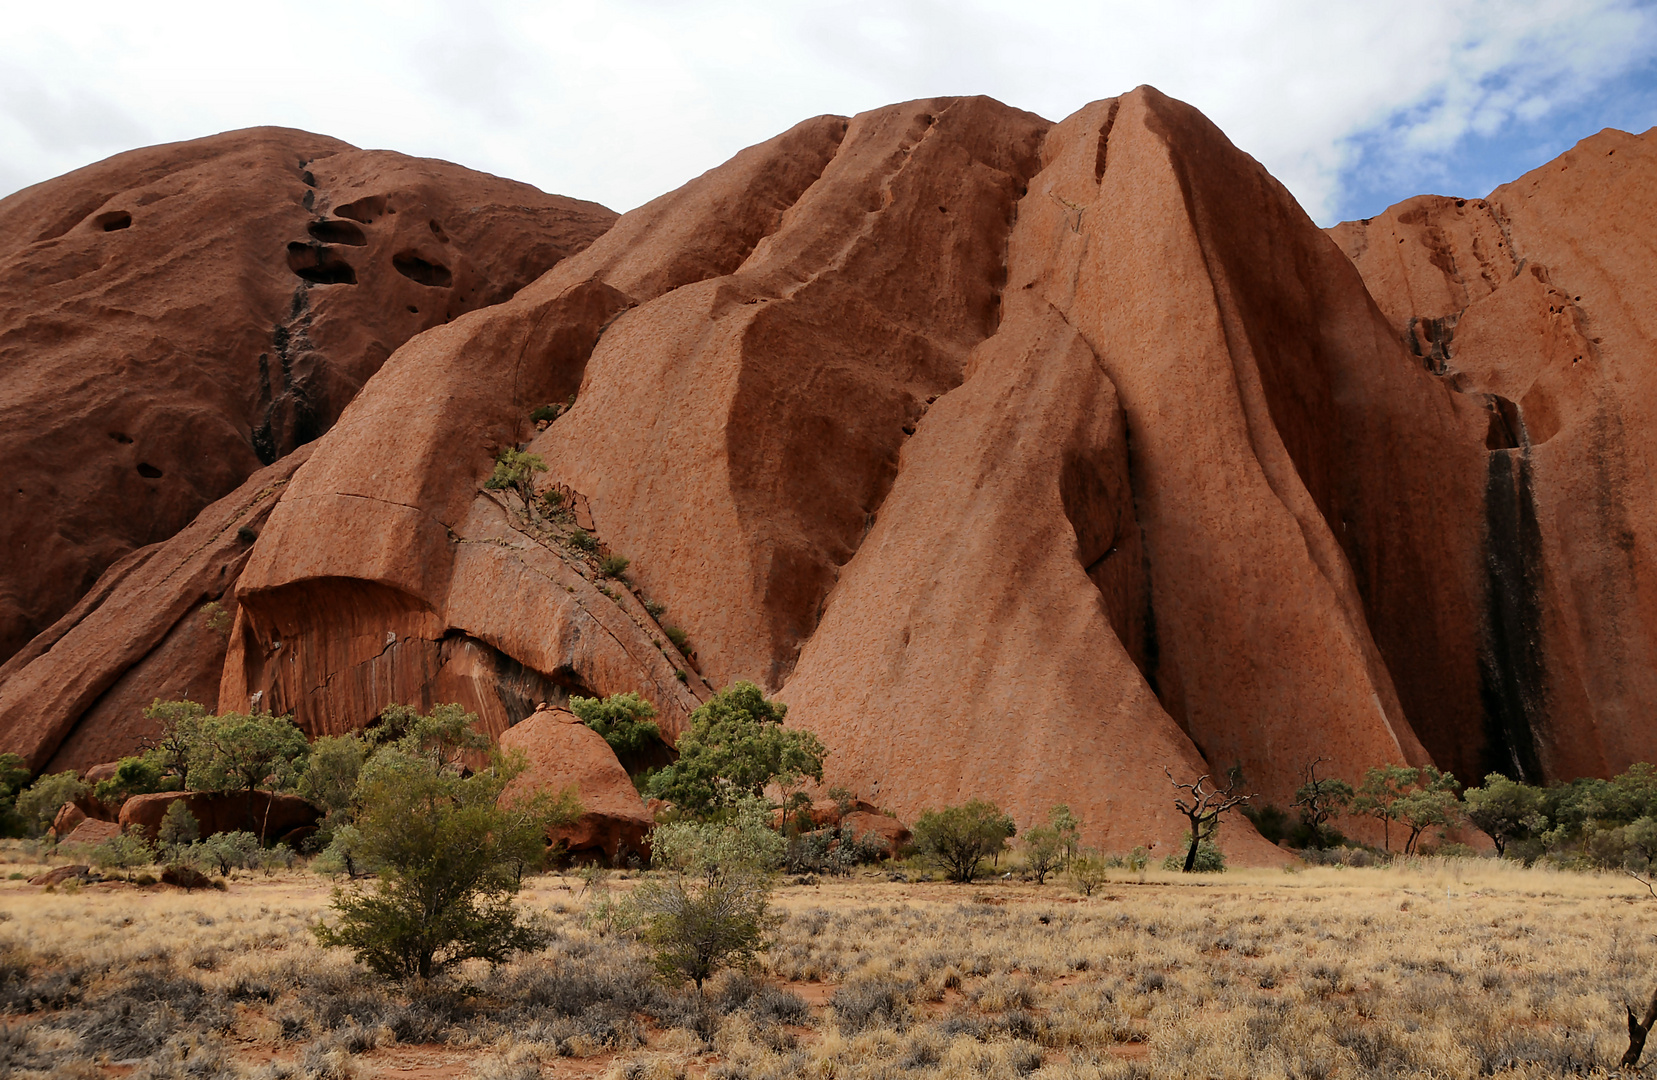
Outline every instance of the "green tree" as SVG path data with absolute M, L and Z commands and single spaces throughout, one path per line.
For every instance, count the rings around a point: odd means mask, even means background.
M 89 788 L 73 770 L 66 771 L 39 777 L 18 795 L 16 801 L 16 812 L 26 833 L 31 836 L 40 836 L 49 828 L 62 806 L 88 793 Z
M 113 776 L 97 783 L 93 788 L 92 795 L 103 803 L 118 806 L 134 795 L 169 790 L 178 785 L 178 779 L 169 774 L 161 755 L 153 750 L 142 755 L 121 758 Z
M 1409 830 L 1404 850 L 1405 854 L 1415 853 L 1421 835 L 1426 829 L 1450 824 L 1457 804 L 1456 791 L 1459 786 L 1452 773 L 1441 773 L 1435 766 L 1427 765 L 1419 769 L 1413 782 L 1393 801 L 1393 816 Z
M 754 683 L 738 682 L 716 694 L 690 715 L 690 729 L 677 741 L 678 761 L 650 777 L 649 792 L 670 802 L 683 812 L 702 818 L 731 805 L 743 795 L 761 796 L 766 786 L 774 782 L 786 788 L 808 778 L 820 781 L 826 750 L 813 733 L 783 727 L 787 705 L 767 700 Z
M 1212 844 L 1224 814 L 1249 802 L 1255 796 L 1235 793 L 1242 779 L 1238 770 L 1233 769 L 1229 776 L 1227 788 L 1221 789 L 1212 785 L 1208 774 L 1201 775 L 1194 783 L 1183 783 L 1175 780 L 1167 767 L 1164 771 L 1176 791 L 1175 807 L 1189 819 L 1190 831 L 1187 837 L 1188 849 L 1182 868 L 1185 873 L 1197 872 L 1203 844 Z
M 192 759 L 188 780 L 189 789 L 205 791 L 245 791 L 250 797 L 262 789 L 269 793 L 293 789 L 301 776 L 310 747 L 304 735 L 289 718 L 263 714 L 229 713 L 205 718 L 200 725 L 198 741 L 191 751 Z M 262 819 L 250 819 L 248 825 L 264 840 L 270 805 L 268 799 Z M 249 814 L 254 814 L 254 802 L 249 798 Z
M 914 843 L 918 852 L 943 866 L 951 880 L 963 883 L 971 882 L 981 871 L 984 860 L 1006 849 L 1007 841 L 1017 833 L 1013 819 L 990 801 L 972 800 L 963 805 L 922 813 L 912 828 Z
M 485 483 L 485 487 L 492 490 L 511 490 L 516 492 L 523 501 L 526 512 L 533 512 L 534 479 L 537 474 L 547 471 L 547 466 L 540 456 L 509 447 L 502 450 L 497 457 L 492 475 Z
M 1464 810 L 1469 820 L 1491 838 L 1499 856 L 1505 856 L 1509 842 L 1516 839 L 1522 840 L 1546 829 L 1547 822 L 1544 812 L 1544 794 L 1541 789 L 1515 781 L 1499 773 L 1491 773 L 1486 776 L 1483 786 L 1467 789 L 1463 794 Z
M 1022 844 L 1027 867 L 1034 876 L 1038 885 L 1044 884 L 1046 878 L 1063 864 L 1064 844 L 1057 829 L 1050 825 L 1042 825 L 1030 829 L 1023 835 Z
M 332 905 L 338 916 L 334 925 L 319 925 L 316 932 L 321 944 L 351 948 L 364 964 L 387 977 L 429 979 L 457 961 L 475 958 L 498 964 L 515 952 L 540 946 L 545 934 L 520 920 L 512 899 L 519 887 L 520 860 L 531 844 L 543 845 L 548 826 L 573 820 L 579 810 L 572 794 L 538 796 L 539 812 L 511 813 L 497 804 L 507 784 L 526 767 L 521 755 L 508 760 L 495 751 L 488 767 L 469 775 L 457 764 L 444 763 L 416 738 L 411 745 L 383 747 L 364 767 L 358 784 L 355 829 L 360 837 L 359 856 L 380 874 L 373 891 L 336 889 Z
M 620 758 L 632 757 L 661 742 L 660 730 L 653 718 L 657 715 L 655 706 L 634 692 L 621 692 L 601 699 L 573 696 L 570 700 L 570 710 L 590 728 L 602 736 Z
M 1061 851 L 1060 867 L 1065 866 L 1080 851 L 1083 822 L 1066 804 L 1057 804 L 1050 809 L 1048 823 L 1055 831 L 1058 837 Z
M 1329 826 L 1331 819 L 1344 813 L 1350 808 L 1356 793 L 1351 783 L 1338 778 L 1319 778 L 1316 770 L 1325 760 L 1320 757 L 1302 767 L 1302 783 L 1295 793 L 1291 806 L 1299 810 L 1300 819 L 1310 832 L 1313 844 L 1321 849 L 1330 846 L 1334 836 Z
M 1405 765 L 1371 766 L 1366 772 L 1351 804 L 1351 808 L 1354 813 L 1375 818 L 1383 824 L 1384 836 L 1384 850 L 1390 851 L 1390 824 L 1397 819 L 1397 803 L 1411 784 L 1419 779 L 1418 769 Z
M 158 841 L 166 851 L 174 853 L 197 841 L 201 835 L 199 822 L 186 803 L 185 799 L 181 798 L 171 802 L 158 828 Z
M 392 705 L 383 710 L 376 725 L 369 729 L 368 736 L 374 752 L 390 748 L 406 755 L 423 757 L 438 769 L 462 768 L 467 758 L 486 755 L 491 745 L 489 737 L 475 728 L 477 717 L 456 703 L 437 704 L 427 715 L 410 706 Z
M 25 834 L 26 826 L 22 816 L 17 812 L 16 805 L 17 798 L 27 785 L 30 775 L 22 756 L 12 753 L 0 754 L 0 836 L 20 836 Z
M 341 736 L 324 736 L 314 740 L 296 786 L 297 793 L 324 812 L 314 842 L 324 848 L 332 842 L 335 832 L 350 821 L 357 782 L 369 749 L 364 740 L 354 733 Z
M 210 714 L 204 706 L 191 701 L 163 701 L 157 697 L 145 711 L 145 717 L 159 726 L 159 732 L 148 744 L 148 749 L 154 752 L 163 768 L 169 775 L 177 778 L 179 787 L 187 789 L 190 769 L 194 763 L 201 743 L 201 731 Z

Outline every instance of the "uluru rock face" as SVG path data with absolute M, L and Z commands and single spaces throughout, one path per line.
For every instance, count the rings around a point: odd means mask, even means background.
M 386 358 L 410 337 L 470 310 L 501 301 L 609 228 L 613 212 L 439 161 L 357 149 L 337 140 L 286 129 L 258 128 L 126 153 L 0 200 L 0 476 L 0 661 L 9 657 L 71 608 L 107 568 L 141 546 L 165 541 L 254 472 L 321 434 Z
M 1533 780 L 1614 774 L 1657 755 L 1657 732 L 1648 720 L 1657 697 L 1657 519 L 1653 519 L 1657 378 L 1652 343 L 1657 336 L 1657 146 L 1650 131 L 1642 136 L 1607 130 L 1481 200 L 1421 196 L 1368 220 L 1331 229 L 1416 363 L 1486 415 L 1476 446 L 1483 458 L 1478 499 L 1483 559 L 1469 579 L 1476 618 L 1449 631 L 1461 641 L 1453 667 L 1445 665 L 1411 713 L 1433 756 L 1471 772 L 1494 768 Z M 1442 609 L 1429 617 L 1449 627 Z
M 34 762 L 109 760 L 140 728 L 106 715 L 188 652 L 180 617 L 135 615 L 195 589 L 143 593 L 146 567 L 227 567 L 218 706 L 290 713 L 312 735 L 359 728 L 389 703 L 462 702 L 492 734 L 528 741 L 571 694 L 643 693 L 670 739 L 713 689 L 740 678 L 757 681 L 830 748 L 825 779 L 908 819 L 930 806 L 990 797 L 1026 828 L 1063 801 L 1084 817 L 1089 844 L 1174 848 L 1185 830 L 1166 780 L 1241 769 L 1247 788 L 1286 805 L 1306 765 L 1355 781 L 1372 764 L 1434 762 L 1468 781 L 1494 765 L 1533 779 L 1609 773 L 1657 753 L 1635 718 L 1653 700 L 1641 518 L 1651 266 L 1611 242 L 1615 206 L 1649 207 L 1645 140 L 1607 134 L 1483 202 L 1418 199 L 1370 222 L 1319 231 L 1275 180 L 1190 107 L 1143 88 L 1053 123 L 983 98 L 933 99 L 805 122 L 638 210 L 509 298 L 413 336 L 378 367 L 327 433 L 201 516 L 202 551 L 180 538 L 123 570 L 0 674 L 0 732 Z M 528 449 L 546 462 L 534 501 L 483 486 L 503 448 Z M 110 690 L 67 692 L 63 673 L 102 641 L 141 641 L 94 670 Z M 1247 862 L 1280 857 L 1239 819 L 1222 837 Z M 226 523 L 256 511 L 261 520 L 248 549 L 225 547 Z M 605 555 L 631 559 L 624 579 L 602 568 Z

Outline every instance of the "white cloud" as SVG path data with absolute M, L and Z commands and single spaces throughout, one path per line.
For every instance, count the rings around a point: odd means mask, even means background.
M 1333 212 L 1357 136 L 1395 148 L 1399 156 L 1443 154 L 1462 137 L 1544 117 L 1657 52 L 1654 12 L 1629 0 L 1401 0 L 1397 2 L 990 3 L 985 0 L 891 0 L 887 3 L 627 0 L 551 0 L 544 2 L 176 3 L 146 7 L 66 0 L 10 10 L 0 50 L 0 190 L 55 175 L 131 146 L 268 122 L 303 127 L 362 144 L 446 158 L 626 210 L 811 114 L 856 111 L 916 96 L 981 92 L 1056 119 L 1085 103 L 1148 82 L 1199 107 L 1284 181 L 1320 221 Z

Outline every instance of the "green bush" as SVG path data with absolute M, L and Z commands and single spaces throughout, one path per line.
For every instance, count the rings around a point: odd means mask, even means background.
M 1033 827 L 1024 834 L 1022 846 L 1027 868 L 1034 877 L 1038 885 L 1044 884 L 1046 877 L 1057 869 L 1063 860 L 1063 843 L 1058 830 L 1050 825 Z
M 16 797 L 15 811 L 25 833 L 30 836 L 40 836 L 49 828 L 62 806 L 88 793 L 89 788 L 73 770 L 67 770 L 38 778 Z
M 600 573 L 608 577 L 622 580 L 630 564 L 630 560 L 624 556 L 616 555 L 611 555 L 604 558 L 600 564 Z
M 575 696 L 570 699 L 570 710 L 590 728 L 602 736 L 620 758 L 634 756 L 662 743 L 659 727 L 652 718 L 657 715 L 653 705 L 635 692 L 621 692 L 601 699 Z
M 535 475 L 548 470 L 544 460 L 537 455 L 509 447 L 499 451 L 492 475 L 485 483 L 485 488 L 492 490 L 511 490 L 516 492 L 523 501 L 527 512 L 534 498 L 533 486 Z
M 1196 859 L 1191 872 L 1206 873 L 1220 873 L 1226 869 L 1225 857 L 1216 844 L 1206 838 L 1198 844 Z M 1185 869 L 1186 855 L 1174 853 L 1164 859 L 1162 866 L 1164 870 L 1181 871 Z M 1181 844 L 1188 848 L 1191 842 L 1190 834 L 1186 834 Z
M 682 628 L 671 625 L 667 625 L 662 627 L 665 635 L 680 653 L 689 656 L 690 652 L 690 643 L 688 635 Z
M 650 794 L 671 801 L 680 811 L 701 818 L 734 804 L 745 795 L 759 797 L 772 782 L 788 789 L 807 777 L 820 781 L 826 749 L 812 733 L 783 727 L 787 706 L 767 700 L 755 684 L 739 681 L 721 691 L 690 715 L 690 729 L 677 741 L 678 760 L 655 774 L 650 781 Z
M 530 411 L 529 418 L 532 423 L 538 423 L 542 421 L 552 422 L 557 419 L 560 414 L 560 406 L 555 404 L 539 406 Z
M 23 817 L 18 813 L 16 805 L 17 798 L 27 785 L 30 774 L 21 756 L 13 753 L 0 754 L 0 836 L 13 837 L 26 835 L 27 830 Z
M 113 776 L 96 784 L 92 791 L 93 796 L 104 803 L 118 805 L 134 795 L 177 789 L 178 778 L 169 776 L 159 753 L 152 751 L 141 756 L 120 758 Z
M 187 847 L 198 840 L 200 836 L 200 823 L 182 798 L 173 801 L 168 807 L 158 828 L 158 840 L 165 850 L 172 851 Z
M 373 891 L 336 889 L 332 905 L 338 916 L 333 925 L 320 924 L 315 931 L 321 944 L 350 948 L 365 965 L 386 977 L 429 979 L 457 961 L 476 958 L 497 964 L 516 951 L 536 948 L 547 939 L 543 932 L 521 921 L 513 903 L 524 864 L 543 858 L 547 826 L 573 820 L 580 808 L 570 791 L 554 799 L 548 793 L 507 808 L 497 804 L 504 787 L 525 768 L 521 755 L 509 760 L 494 751 L 489 767 L 471 774 L 419 742 L 417 731 L 376 753 L 364 767 L 357 789 L 357 857 L 380 874 Z
M 140 826 L 129 826 L 126 830 L 93 846 L 88 854 L 90 862 L 102 870 L 123 870 L 130 881 L 132 869 L 153 864 L 155 853 Z
M 643 940 L 651 947 L 656 968 L 665 976 L 691 980 L 700 992 L 706 980 L 723 967 L 749 963 L 767 947 L 766 935 L 778 922 L 769 912 L 770 877 L 761 872 L 744 868 L 721 872 L 712 878 L 698 879 L 676 874 L 642 883 L 634 892 L 633 904 L 643 921 Z
M 963 883 L 971 882 L 981 871 L 983 862 L 1005 850 L 1008 840 L 1015 835 L 1016 829 L 1012 819 L 991 802 L 973 799 L 964 805 L 924 812 L 913 826 L 913 841 L 917 852 L 939 864 L 952 880 Z
M 575 528 L 566 538 L 569 546 L 579 551 L 590 553 L 596 551 L 598 547 L 597 541 L 591 534 L 580 528 Z
M 1066 869 L 1077 889 L 1085 896 L 1090 896 L 1101 886 L 1107 883 L 1108 879 L 1109 860 L 1094 852 L 1076 854 L 1070 859 Z
M 728 868 L 741 867 L 768 872 L 782 866 L 786 845 L 786 839 L 770 826 L 771 810 L 764 798 L 748 796 L 738 800 L 724 821 L 705 822 L 686 820 L 658 825 L 651 831 L 652 867 L 706 878 Z

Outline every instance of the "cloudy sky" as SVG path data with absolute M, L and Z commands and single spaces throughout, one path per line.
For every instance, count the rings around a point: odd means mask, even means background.
M 1657 123 L 1657 4 L 1650 0 L 1233 0 L 1229 2 L 909 0 L 851 3 L 774 0 L 543 0 L 535 3 L 372 0 L 119 4 L 60 1 L 8 5 L 0 50 L 0 196 L 127 148 L 264 123 L 302 127 L 366 146 L 439 157 L 628 210 L 809 115 L 857 111 L 920 96 L 983 93 L 1056 120 L 1086 102 L 1148 82 L 1197 106 L 1285 182 L 1321 224 L 1371 214 L 1412 193 L 1481 195 L 1607 125 L 1641 132 Z

